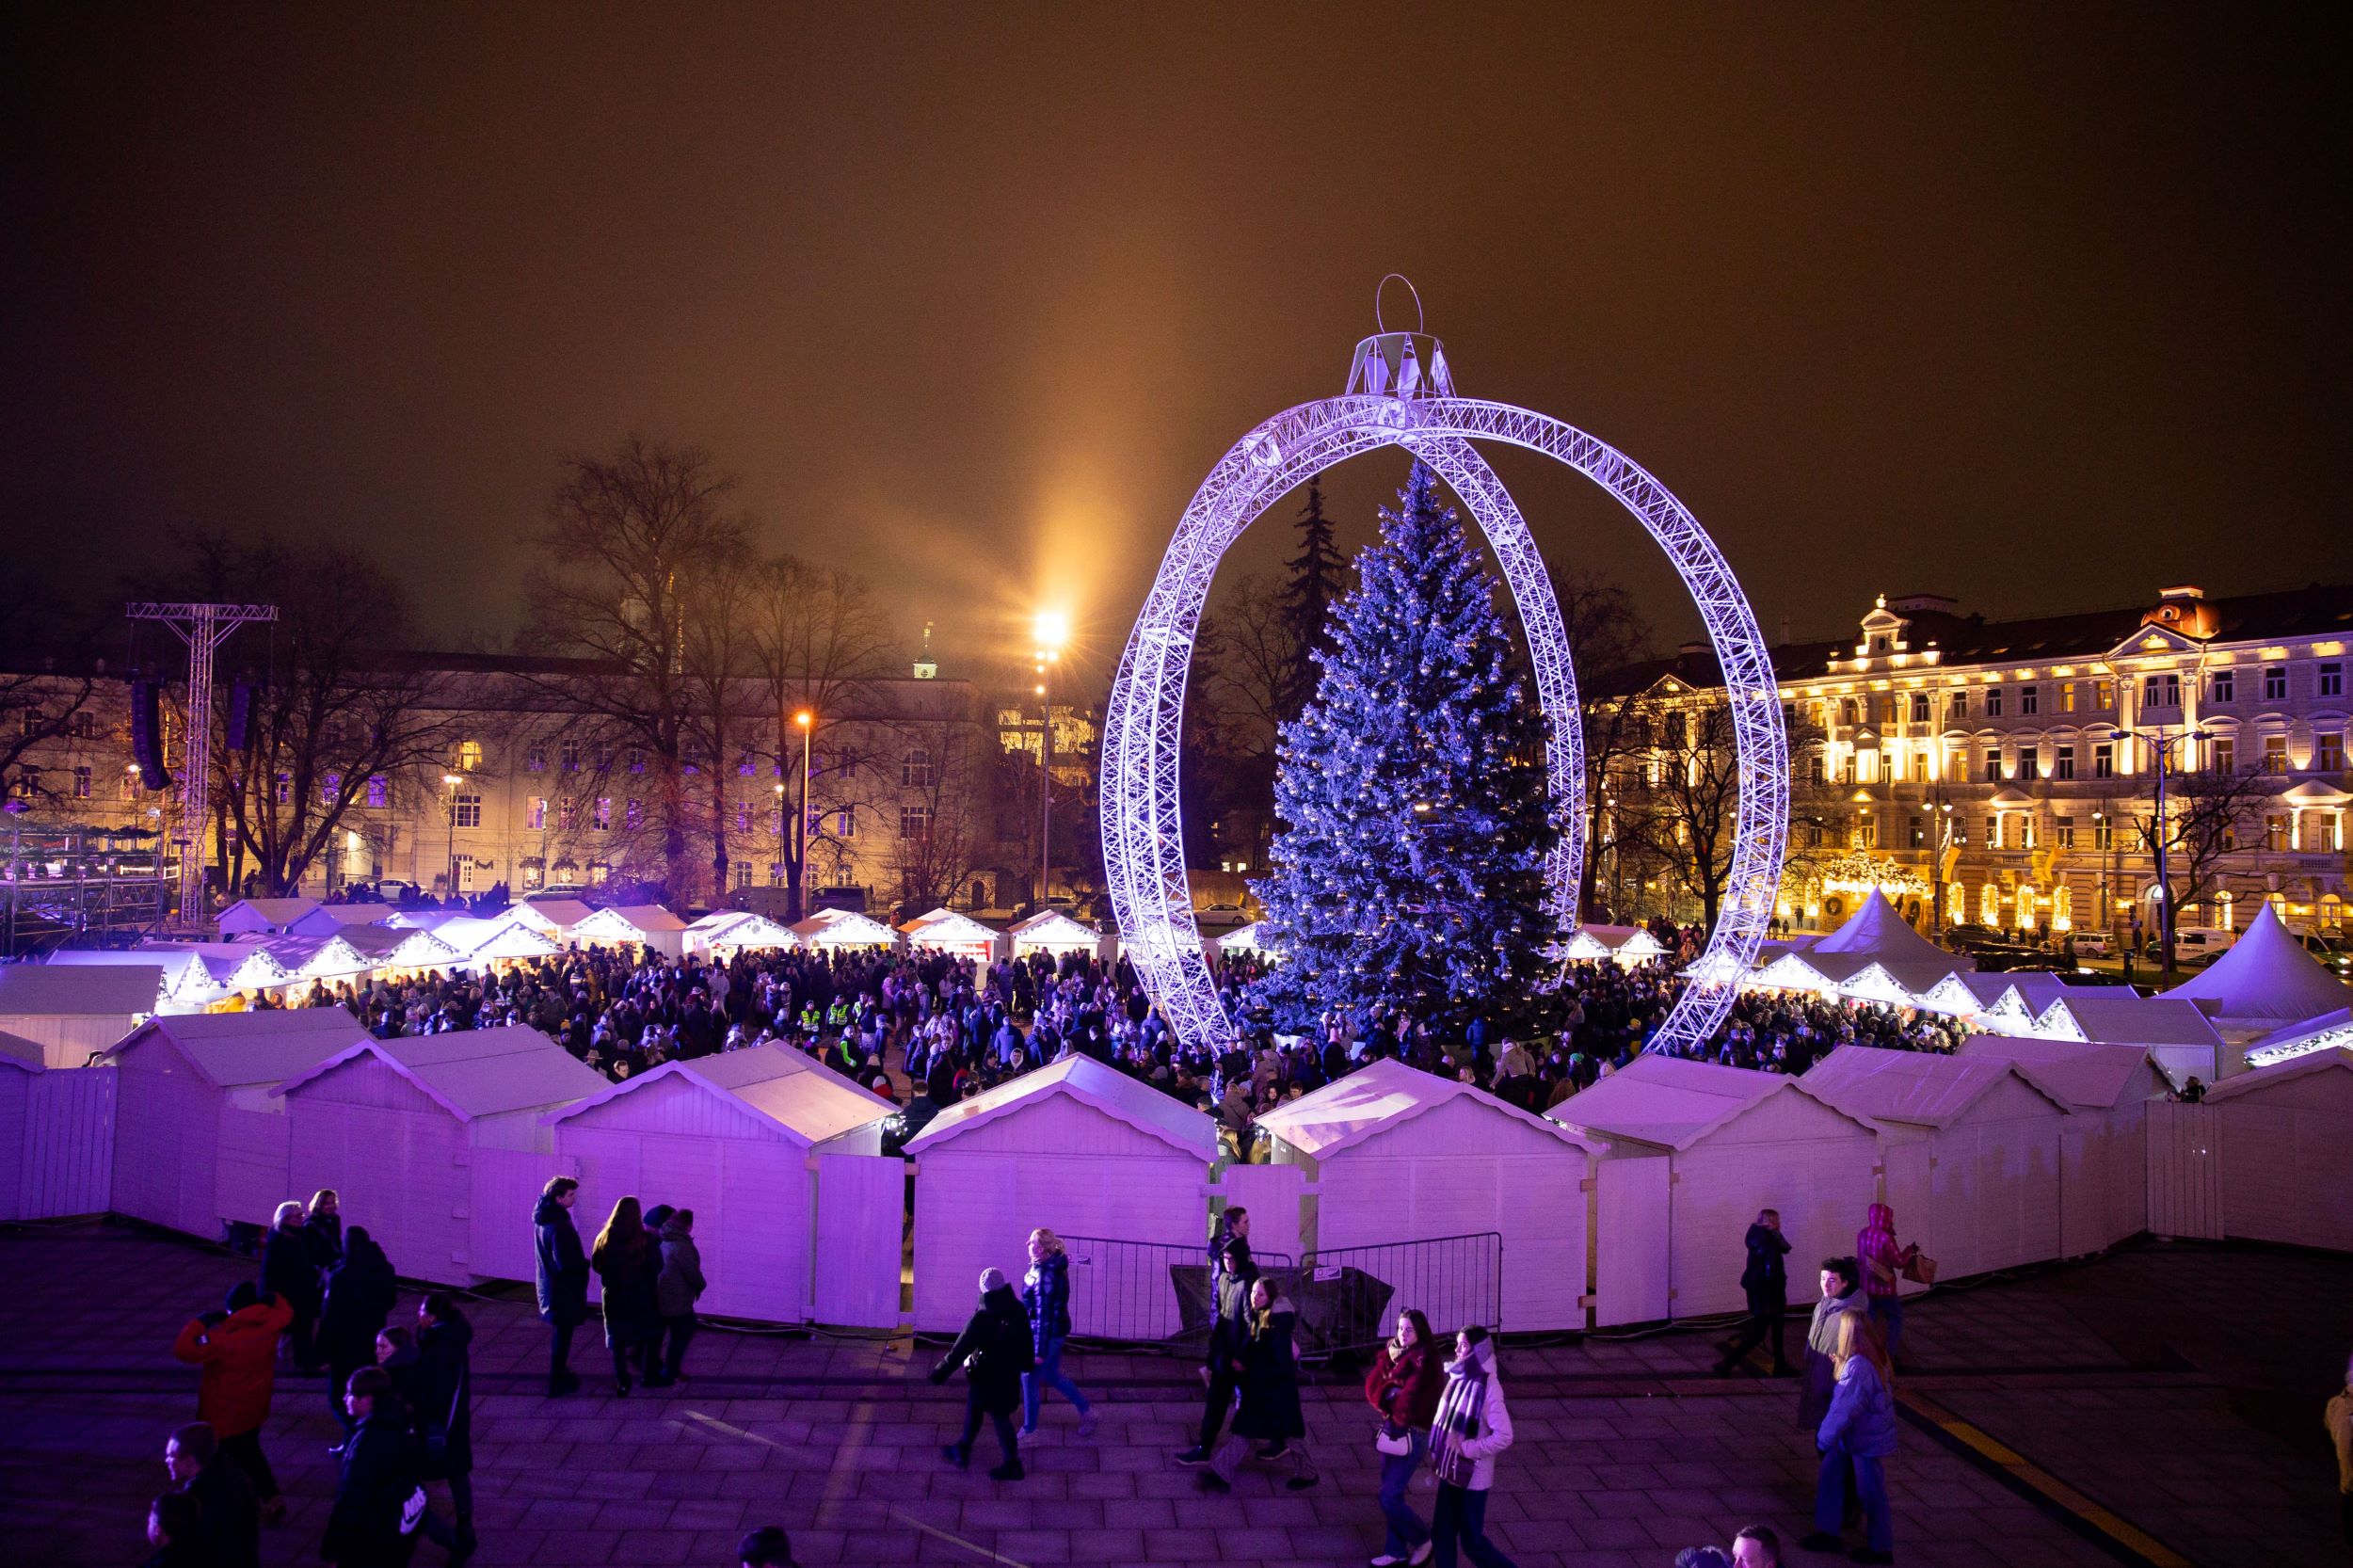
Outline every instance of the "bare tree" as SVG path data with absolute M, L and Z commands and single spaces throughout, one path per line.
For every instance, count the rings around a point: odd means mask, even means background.
M 898 822 L 880 824 L 894 836 L 889 864 L 902 907 L 916 911 L 949 903 L 980 863 L 974 827 L 984 776 L 972 727 L 949 718 L 910 721 L 899 728 L 907 748 L 899 761 Z
M 1739 766 L 1730 706 L 1718 693 L 1693 693 L 1655 716 L 1656 729 L 1642 792 L 1630 801 L 1631 816 L 1619 831 L 1632 830 L 1677 885 L 1700 903 L 1704 925 L 1712 930 L 1730 878 L 1735 847 Z
M 1578 904 L 1581 911 L 1594 904 L 1601 851 L 1611 829 L 1606 816 L 1614 767 L 1638 755 L 1636 711 L 1649 688 L 1613 682 L 1611 678 L 1649 658 L 1652 632 L 1624 588 L 1598 573 L 1570 568 L 1554 574 L 1554 584 L 1568 645 L 1579 670 L 1598 678 L 1596 696 L 1580 695 L 1586 770 L 1586 851 L 1581 871 Z
M 632 437 L 607 457 L 571 457 L 537 537 L 543 558 L 528 580 L 529 617 L 520 642 L 528 650 L 572 656 L 580 664 L 533 676 L 555 707 L 591 719 L 641 752 L 648 763 L 666 892 L 682 900 L 693 888 L 690 849 L 696 824 L 685 781 L 685 756 L 696 728 L 698 685 L 686 669 L 690 648 L 701 658 L 709 640 L 693 623 L 711 579 L 728 570 L 746 548 L 747 524 L 729 506 L 739 482 L 698 447 L 675 447 Z
M 2132 820 L 2144 849 L 2153 857 L 2161 843 L 2168 858 L 2168 906 L 2178 912 L 2217 889 L 2223 860 L 2250 842 L 2249 827 L 2261 832 L 2261 808 L 2274 797 L 2281 781 L 2271 774 L 2208 767 L 2169 775 L 2165 816 L 2160 823 L 2153 801 Z M 2169 938 L 2174 922 L 2162 922 L 2168 939 L 2162 952 L 2163 977 L 2169 984 L 2177 965 Z

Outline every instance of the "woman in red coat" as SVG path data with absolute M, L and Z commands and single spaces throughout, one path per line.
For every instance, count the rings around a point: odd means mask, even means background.
M 1370 1560 L 1377 1566 L 1418 1561 L 1426 1556 L 1431 1530 L 1406 1499 L 1407 1485 L 1426 1456 L 1432 1426 L 1445 1384 L 1444 1352 L 1434 1344 L 1425 1315 L 1410 1307 L 1399 1313 L 1393 1336 L 1381 1350 L 1364 1385 L 1367 1400 L 1381 1414 L 1382 1466 L 1379 1501 L 1386 1522 L 1387 1536 L 1384 1553 Z
M 260 1443 L 260 1432 L 269 1416 L 279 1337 L 295 1320 L 292 1305 L 274 1295 L 264 1296 L 250 1281 L 238 1283 L 228 1294 L 225 1312 L 207 1312 L 186 1323 L 172 1349 L 178 1360 L 201 1366 L 198 1418 L 211 1425 L 219 1437 L 221 1452 L 233 1456 L 250 1477 L 264 1511 L 274 1517 L 282 1514 L 286 1506 Z

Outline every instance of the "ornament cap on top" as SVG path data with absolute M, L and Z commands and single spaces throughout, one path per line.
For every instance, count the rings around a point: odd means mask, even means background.
M 1402 274 L 1386 274 L 1375 289 L 1376 333 L 1360 341 L 1353 354 L 1344 395 L 1389 396 L 1406 400 L 1455 396 L 1449 363 L 1440 339 L 1426 333 L 1426 321 L 1417 291 Z M 1411 298 L 1417 317 L 1414 330 L 1389 330 L 1382 307 L 1382 292 L 1392 280 L 1403 284 Z

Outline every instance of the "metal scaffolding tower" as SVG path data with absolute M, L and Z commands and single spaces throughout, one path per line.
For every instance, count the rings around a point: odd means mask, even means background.
M 140 600 L 127 605 L 128 619 L 162 621 L 189 648 L 189 667 L 181 791 L 181 831 L 175 841 L 179 850 L 181 921 L 200 925 L 206 915 L 201 872 L 203 836 L 209 814 L 209 801 L 213 666 L 216 649 L 238 626 L 252 622 L 273 622 L 279 617 L 276 605 Z

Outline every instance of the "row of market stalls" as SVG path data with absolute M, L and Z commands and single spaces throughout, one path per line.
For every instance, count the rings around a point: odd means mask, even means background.
M 1843 1047 L 1800 1079 L 1645 1054 L 1539 1118 L 1468 1085 L 1382 1061 L 1264 1117 L 1270 1163 L 1225 1163 L 1209 1117 L 1091 1058 L 1072 1057 L 946 1109 L 906 1145 L 914 1180 L 911 1322 L 928 1332 L 960 1325 L 981 1267 L 1017 1268 L 1028 1231 L 1046 1224 L 1070 1238 L 1080 1333 L 1157 1340 L 1183 1327 L 1213 1213 L 1241 1203 L 1268 1266 L 1295 1268 L 1328 1343 L 1395 1304 L 1522 1333 L 1709 1317 L 1740 1309 L 1741 1235 L 1759 1208 L 1773 1207 L 1801 1256 L 1849 1252 L 1867 1204 L 1883 1200 L 1948 1280 L 2098 1250 L 2148 1228 L 2353 1247 L 2341 1193 L 2353 1189 L 2353 1053 L 2330 1048 L 2241 1075 L 2200 1105 L 2173 1105 L 2147 1051 L 2092 1042 L 1975 1034 L 1956 1056 Z M 407 1275 L 457 1284 L 530 1277 L 532 1201 L 551 1176 L 580 1179 L 585 1225 L 627 1194 L 695 1208 L 715 1315 L 888 1328 L 902 1320 L 904 1160 L 880 1153 L 891 1104 L 796 1051 L 776 1045 L 671 1064 L 615 1085 L 525 1027 L 376 1041 L 337 1008 L 151 1017 L 85 1068 L 49 1068 L 38 1045 L 0 1034 L 0 1203 L 7 1218 L 110 1210 L 212 1240 L 229 1224 L 264 1225 L 280 1200 L 333 1186 L 348 1221 L 371 1226 Z

